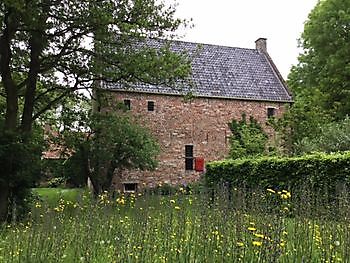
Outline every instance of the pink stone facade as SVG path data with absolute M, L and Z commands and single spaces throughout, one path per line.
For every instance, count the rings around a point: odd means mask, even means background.
M 131 101 L 131 112 L 141 124 L 149 128 L 160 144 L 161 152 L 158 158 L 159 162 L 158 168 L 154 171 L 129 171 L 122 174 L 116 174 L 113 183 L 116 188 L 123 191 L 126 184 L 137 184 L 137 188 L 141 189 L 145 187 L 154 187 L 160 184 L 183 185 L 197 180 L 201 177 L 201 172 L 191 171 L 185 170 L 185 145 L 193 145 L 193 151 L 194 157 L 200 157 L 204 158 L 205 162 L 223 159 L 227 156 L 229 149 L 229 137 L 231 133 L 228 127 L 228 123 L 233 119 L 240 119 L 242 114 L 245 113 L 247 117 L 252 116 L 259 121 L 270 135 L 273 132 L 265 124 L 267 120 L 267 108 L 274 108 L 276 116 L 281 116 L 284 110 L 284 104 L 285 103 L 228 99 L 220 98 L 195 98 L 190 101 L 185 101 L 183 96 L 150 94 L 131 92 L 111 92 L 114 102 L 121 102 L 126 99 Z M 148 101 L 154 101 L 154 111 L 148 111 Z

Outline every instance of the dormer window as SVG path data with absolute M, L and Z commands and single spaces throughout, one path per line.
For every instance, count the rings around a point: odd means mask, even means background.
M 154 101 L 148 101 L 147 106 L 147 110 L 150 111 L 154 111 Z

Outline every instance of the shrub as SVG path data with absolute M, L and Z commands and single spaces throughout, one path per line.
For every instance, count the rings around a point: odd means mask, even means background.
M 66 179 L 63 177 L 57 177 L 50 179 L 48 182 L 48 187 L 52 188 L 56 188 L 61 186 L 65 186 L 66 182 Z
M 350 152 L 345 153 L 327 154 L 320 153 L 298 157 L 263 157 L 255 159 L 247 159 L 229 160 L 212 162 L 207 164 L 207 171 L 204 178 L 207 186 L 214 187 L 222 183 L 228 183 L 232 186 L 254 188 L 258 187 L 284 189 L 293 189 L 307 185 L 307 187 L 316 191 L 336 191 L 339 186 L 344 184 L 348 184 L 350 180 Z
M 308 153 L 317 151 L 320 152 L 325 152 L 350 151 L 350 118 L 347 116 L 344 120 L 337 122 L 330 122 L 320 126 L 320 133 L 316 136 L 308 136 L 303 138 L 294 145 L 298 152 Z
M 234 159 L 243 157 L 263 155 L 265 152 L 265 147 L 268 140 L 268 137 L 263 130 L 260 124 L 250 115 L 249 121 L 246 120 L 246 115 L 242 114 L 241 120 L 239 121 L 233 119 L 231 123 L 228 124 L 232 134 L 230 138 L 230 150 L 229 157 Z

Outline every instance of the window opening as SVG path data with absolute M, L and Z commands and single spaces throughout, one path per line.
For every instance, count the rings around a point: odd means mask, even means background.
M 131 101 L 128 99 L 124 99 L 124 104 L 127 110 L 131 110 Z
M 127 193 L 133 193 L 137 191 L 137 183 L 123 183 L 124 188 L 124 192 Z
M 185 170 L 193 170 L 193 165 L 194 167 L 193 163 L 194 161 L 193 154 L 193 145 L 185 145 Z
M 148 101 L 147 107 L 148 111 L 154 111 L 154 101 Z
M 271 107 L 267 108 L 267 117 L 270 118 L 275 116 L 275 113 L 276 109 Z

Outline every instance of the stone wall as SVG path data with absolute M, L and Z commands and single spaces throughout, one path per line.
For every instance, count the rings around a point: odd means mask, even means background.
M 206 162 L 225 158 L 229 150 L 229 141 L 230 131 L 227 124 L 233 119 L 240 119 L 242 114 L 245 113 L 247 117 L 252 116 L 259 121 L 271 136 L 273 131 L 266 126 L 267 116 L 267 108 L 271 107 L 275 108 L 275 112 L 277 117 L 283 113 L 284 107 L 284 103 L 250 101 L 214 98 L 195 98 L 190 101 L 185 101 L 182 96 L 146 94 L 127 92 L 111 92 L 112 96 L 113 102 L 117 103 L 127 99 L 131 101 L 131 112 L 141 124 L 149 128 L 160 144 L 161 148 L 161 152 L 159 156 L 159 167 L 154 171 L 131 171 L 116 175 L 113 182 L 117 189 L 123 190 L 123 183 L 137 183 L 139 189 L 145 187 L 154 187 L 159 184 L 185 185 L 186 184 L 198 180 L 201 174 L 200 172 L 190 171 L 185 171 L 185 145 L 193 145 L 194 153 L 194 157 L 203 157 Z M 147 106 L 148 101 L 154 101 L 154 111 L 148 111 Z

